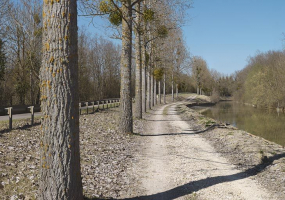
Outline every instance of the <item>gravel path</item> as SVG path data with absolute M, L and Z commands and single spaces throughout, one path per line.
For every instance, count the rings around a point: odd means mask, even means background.
M 172 104 L 157 108 L 148 118 L 146 124 L 146 130 L 142 139 L 147 138 L 149 139 L 142 150 L 140 160 L 136 166 L 141 168 L 137 169 L 141 176 L 142 186 L 146 191 L 135 199 L 162 199 L 166 200 L 175 199 L 209 199 L 213 200 L 230 199 L 248 199 L 252 200 L 263 199 L 277 199 L 270 192 L 263 188 L 254 180 L 248 177 L 218 153 L 214 149 L 206 140 L 198 134 L 192 134 L 195 130 L 196 124 L 191 124 L 191 120 L 183 122 L 177 113 L 176 108 L 177 104 Z
M 272 144 L 239 130 L 217 128 L 200 134 L 193 134 L 193 132 L 203 129 L 199 121 L 208 121 L 196 112 L 178 103 L 156 107 L 144 115 L 144 120 L 134 120 L 135 135 L 127 135 L 119 132 L 118 127 L 119 112 L 117 108 L 101 111 L 97 113 L 80 116 L 81 171 L 83 180 L 83 189 L 86 200 L 111 199 L 120 199 L 131 200 L 142 199 L 146 200 L 173 199 L 204 200 L 245 199 L 284 199 L 285 167 L 285 153 L 277 148 L 271 148 Z M 20 127 L 9 132 L 0 133 L 0 199 L 37 199 L 39 162 L 39 138 L 40 126 L 27 126 L 28 120 L 15 121 L 15 126 Z M 274 161 L 265 163 L 265 167 L 255 175 L 248 176 L 248 169 L 259 165 L 262 155 L 270 160 L 273 155 Z M 240 168 L 246 164 L 248 164 L 248 168 Z M 259 183 L 270 190 L 263 189 Z M 181 119 L 182 115 L 185 120 Z

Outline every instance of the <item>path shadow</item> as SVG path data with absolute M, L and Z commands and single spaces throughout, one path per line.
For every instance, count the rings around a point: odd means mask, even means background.
M 178 115 L 176 114 L 151 114 L 154 115 L 165 115 L 163 116 L 170 115 Z
M 176 133 L 170 133 L 154 134 L 147 134 L 133 133 L 133 135 L 137 136 L 146 137 L 163 136 L 168 136 L 185 135 L 193 135 L 203 133 L 215 128 L 216 127 L 218 127 L 218 125 L 213 125 L 203 130 L 197 130 L 193 129 L 195 130 L 188 129 L 183 131 L 184 132 Z
M 26 130 L 34 126 L 40 125 L 42 123 L 40 122 L 35 122 L 33 125 L 27 124 L 20 127 L 15 128 L 11 129 L 13 130 L 7 129 L 0 130 L 0 138 L 3 134 L 8 133 L 14 130 Z
M 190 119 L 191 120 L 150 120 L 146 119 L 146 121 L 153 121 L 158 122 L 162 121 L 169 122 L 181 122 L 194 121 Z
M 285 157 L 285 153 L 281 154 L 277 154 L 271 157 L 264 159 L 263 158 L 263 162 L 245 171 L 230 175 L 225 176 L 221 176 L 211 177 L 191 182 L 185 184 L 166 191 L 155 194 L 135 197 L 122 199 L 123 200 L 157 200 L 161 199 L 166 200 L 170 200 L 185 196 L 198 191 L 212 186 L 215 185 L 226 182 L 230 182 L 243 179 L 252 176 L 256 175 L 261 172 L 267 167 L 271 165 L 274 161 Z M 98 200 L 98 198 L 92 198 L 90 199 L 86 199 L 89 200 Z M 113 198 L 101 198 L 104 199 L 115 199 Z

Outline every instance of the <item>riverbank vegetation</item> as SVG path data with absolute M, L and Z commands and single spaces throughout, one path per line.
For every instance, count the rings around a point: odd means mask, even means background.
M 234 78 L 235 82 L 234 83 L 236 90 L 233 94 L 234 98 L 238 101 L 252 104 L 255 106 L 283 108 L 285 107 L 285 72 L 284 68 L 285 60 L 285 51 L 269 51 L 264 53 L 260 53 L 255 56 L 250 58 L 248 64 L 244 69 L 239 72 L 237 72 Z
M 224 75 L 214 70 L 209 69 L 205 60 L 200 57 L 193 57 L 191 62 L 192 76 L 192 85 L 197 88 L 197 94 L 204 94 L 212 96 L 213 101 L 217 101 L 221 98 L 226 97 L 231 97 L 236 101 L 249 104 L 255 107 L 260 107 L 277 108 L 284 111 L 285 103 L 285 72 L 284 68 L 285 60 L 285 51 L 267 51 L 269 52 L 260 53 L 250 58 L 245 68 L 230 75 Z

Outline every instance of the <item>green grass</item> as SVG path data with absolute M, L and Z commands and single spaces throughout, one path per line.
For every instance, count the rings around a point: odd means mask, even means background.
M 206 121 L 205 126 L 208 127 L 206 126 L 210 126 L 214 124 L 215 124 L 215 122 L 211 120 L 207 120 L 209 121 Z

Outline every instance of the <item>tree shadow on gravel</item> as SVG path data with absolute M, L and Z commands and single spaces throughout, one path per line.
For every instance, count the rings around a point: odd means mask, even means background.
M 154 134 L 147 134 L 133 133 L 133 135 L 137 136 L 146 137 L 163 136 L 168 136 L 185 135 L 193 135 L 203 133 L 208 131 L 214 128 L 215 128 L 216 125 L 212 125 L 214 126 L 211 126 L 203 130 L 188 129 L 183 131 L 184 132 L 176 133 L 170 133 Z
M 0 136 L 1 138 L 3 134 L 8 133 L 14 130 L 26 130 L 34 126 L 40 125 L 42 123 L 39 122 L 34 123 L 33 125 L 27 124 L 20 127 L 15 128 L 11 129 L 13 130 L 7 129 L 0 130 Z
M 285 157 L 285 153 L 281 154 L 277 154 L 273 156 L 268 158 L 266 157 L 261 161 L 263 162 L 245 171 L 235 174 L 224 176 L 220 176 L 207 178 L 196 181 L 190 182 L 186 184 L 176 187 L 167 191 L 155 194 L 143 196 L 134 197 L 130 198 L 126 198 L 123 200 L 157 200 L 161 199 L 166 200 L 170 200 L 185 196 L 198 191 L 205 188 L 211 187 L 211 186 L 226 182 L 230 182 L 246 178 L 252 176 L 256 175 L 261 172 L 267 167 L 271 165 L 274 161 Z M 93 198 L 95 199 L 86 199 L 89 200 L 98 200 L 98 198 Z M 104 198 L 101 200 L 106 199 L 114 199 L 112 198 Z

